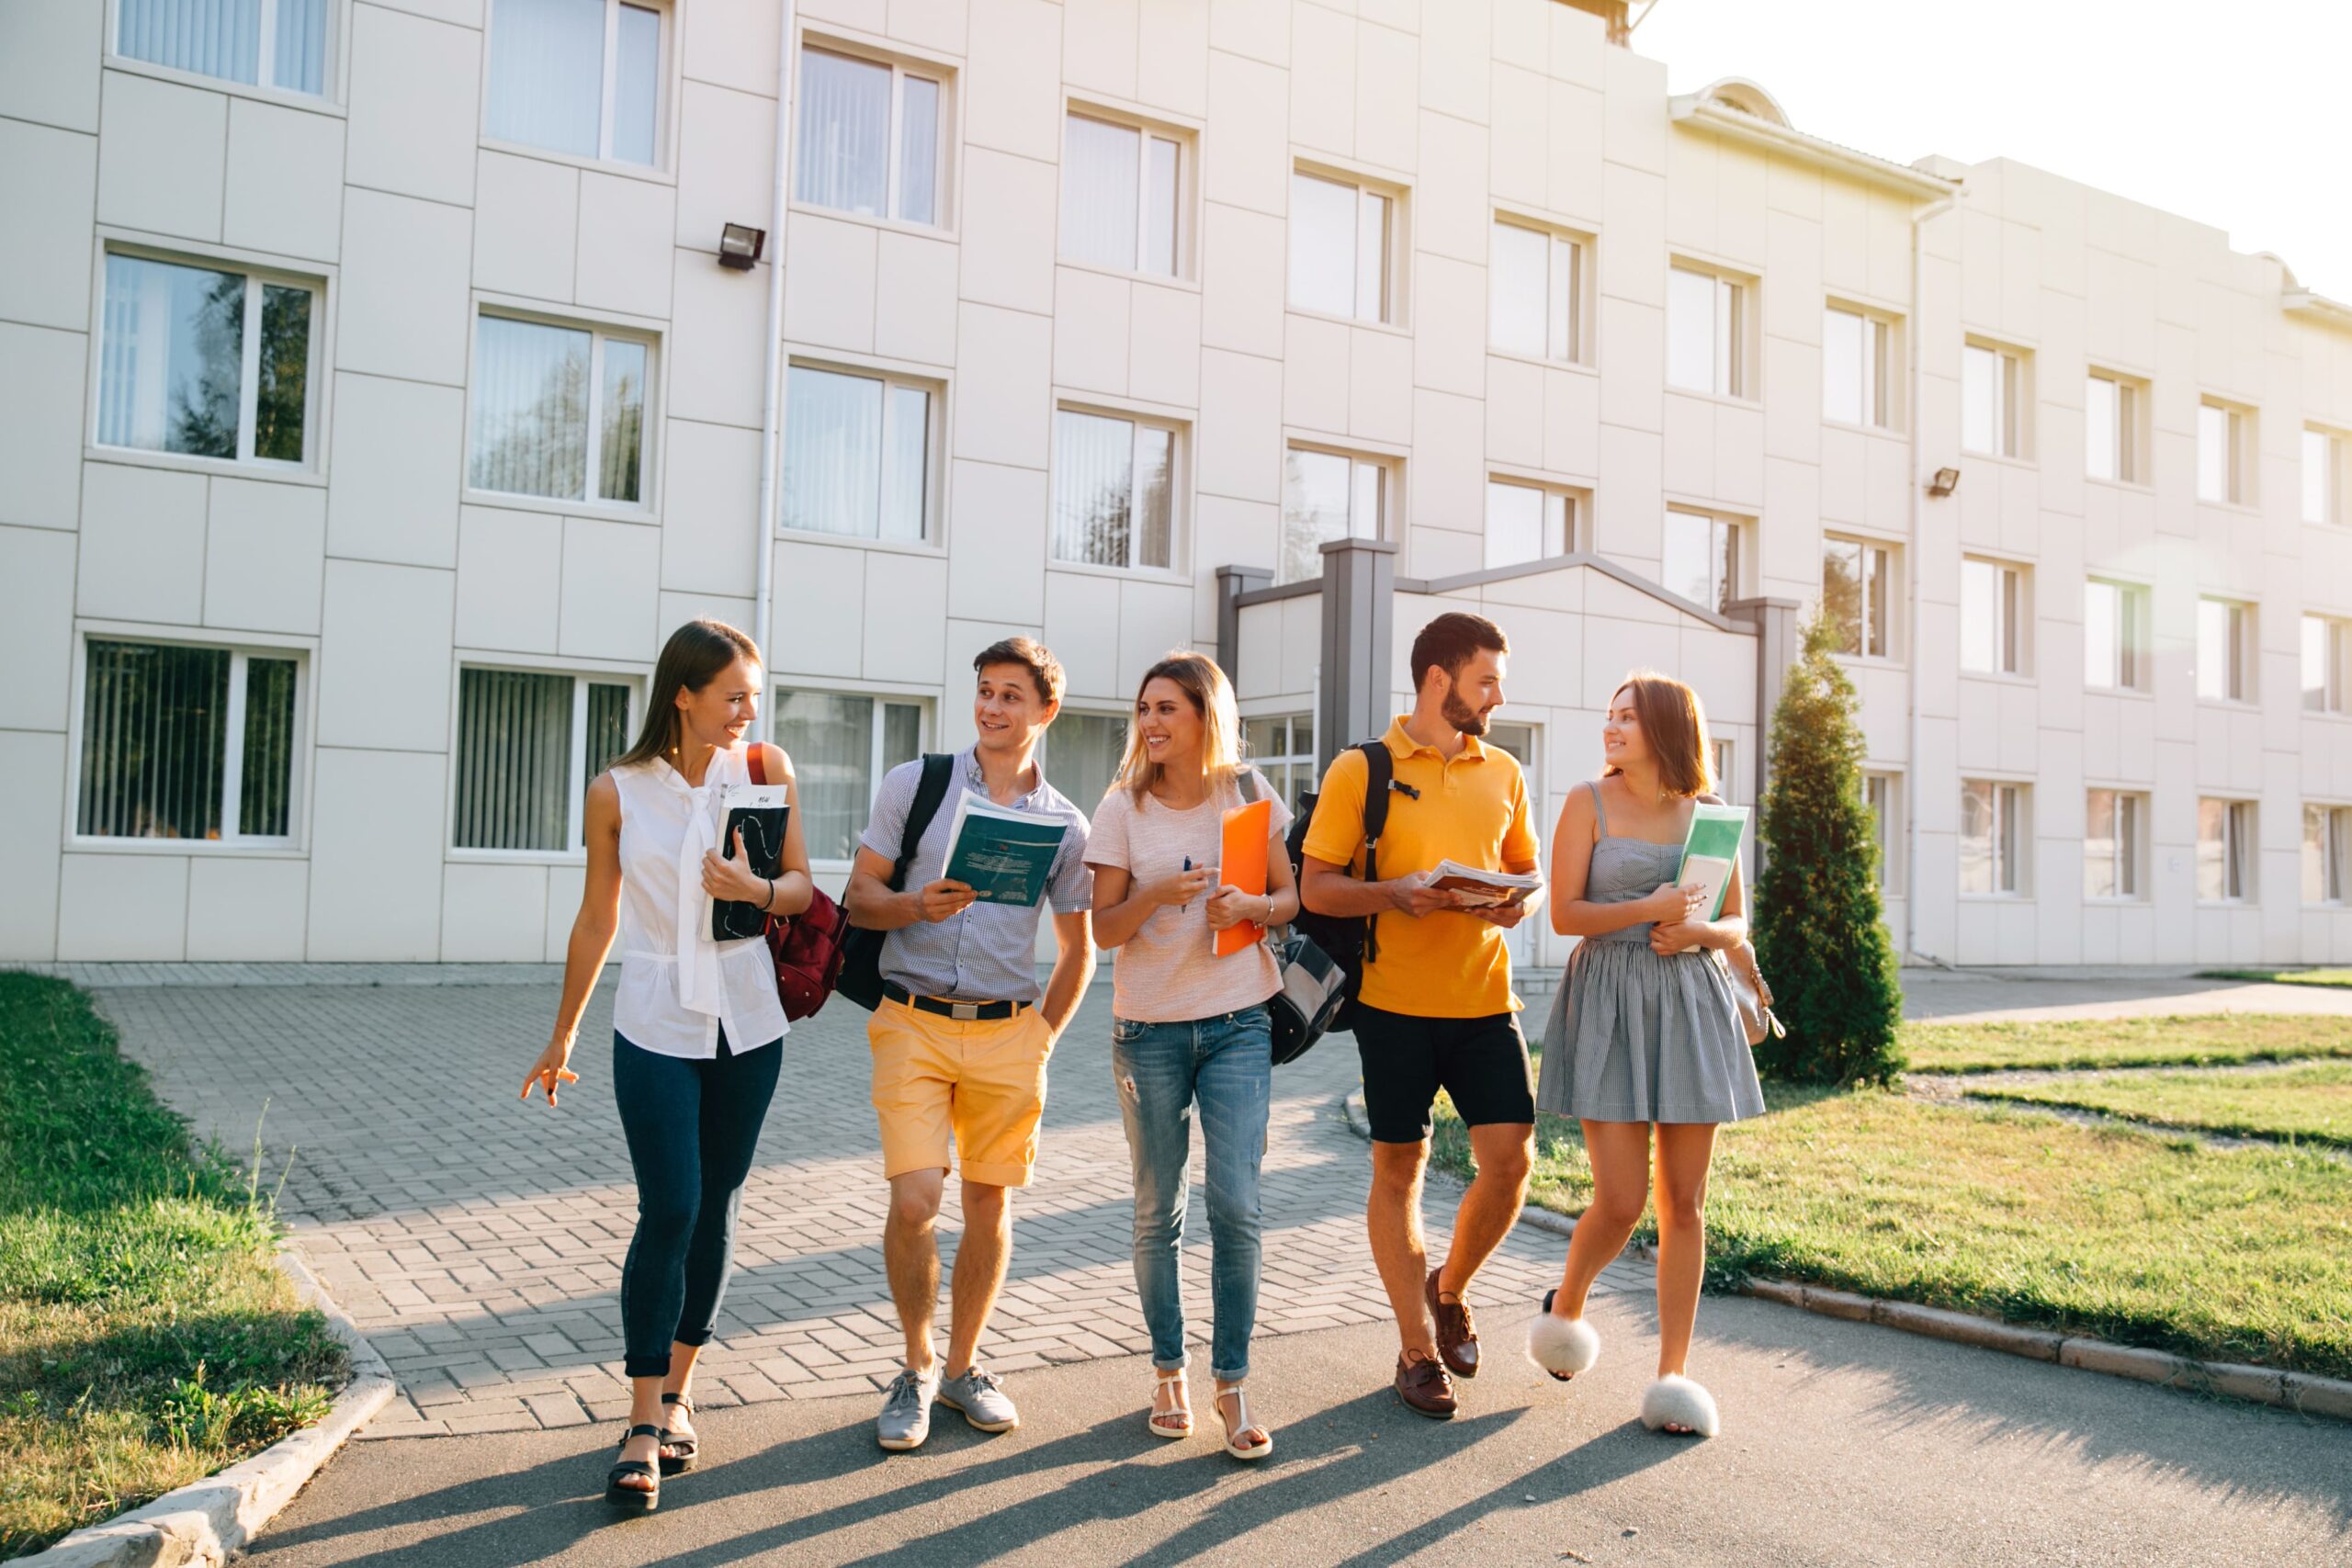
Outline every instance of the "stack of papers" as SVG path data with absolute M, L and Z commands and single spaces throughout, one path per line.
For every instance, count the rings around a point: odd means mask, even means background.
M 1545 883 L 1540 873 L 1514 874 L 1470 866 L 1447 859 L 1425 875 L 1425 885 L 1432 889 L 1454 892 L 1462 908 L 1487 908 L 1510 904 L 1521 905 L 1531 910 L 1541 903 Z
M 971 886 L 978 901 L 1034 908 L 1043 897 L 1069 823 L 1062 818 L 998 806 L 982 796 L 967 792 L 960 796 L 951 830 L 943 878 Z

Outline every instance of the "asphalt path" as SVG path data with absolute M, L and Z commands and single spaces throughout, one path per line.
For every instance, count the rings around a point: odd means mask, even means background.
M 925 1450 L 888 1456 L 873 1446 L 874 1399 L 786 1400 L 707 1413 L 704 1467 L 668 1483 L 657 1515 L 616 1520 L 600 1495 L 617 1427 L 369 1442 L 349 1449 L 267 1529 L 250 1558 L 267 1568 L 388 1561 L 464 1567 L 527 1563 L 716 1568 L 722 1564 L 1380 1564 L 1411 1562 L 1660 1564 L 2345 1564 L 2352 1562 L 2352 1426 L 2126 1382 L 1736 1298 L 1705 1299 L 1692 1368 L 1721 1401 L 1725 1430 L 1710 1442 L 1648 1433 L 1633 1414 L 1656 1354 L 1649 1302 L 1629 1293 L 1595 1304 L 1604 1358 L 1572 1387 L 1555 1386 L 1513 1354 L 1532 1303 L 1483 1303 L 1480 1321 L 1490 1361 L 1450 1424 L 1414 1416 L 1385 1386 L 1394 1335 L 1378 1325 L 1300 1334 L 1261 1342 L 1252 1385 L 1277 1453 L 1253 1467 L 1228 1461 L 1207 1436 L 1168 1443 L 1143 1429 L 1149 1371 L 1142 1359 L 1107 1359 L 1023 1373 L 1009 1382 L 1025 1419 L 1017 1432 L 989 1438 L 943 1409 Z

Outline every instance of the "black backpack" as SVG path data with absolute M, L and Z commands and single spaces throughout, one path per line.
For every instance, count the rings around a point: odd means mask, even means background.
M 922 776 L 907 818 L 888 886 L 892 891 L 901 891 L 918 845 L 944 798 L 954 761 L 953 754 L 924 754 Z M 884 995 L 878 958 L 888 932 L 850 927 L 842 945 L 843 956 L 835 992 L 870 1012 L 877 1008 Z M 847 903 L 846 889 L 841 902 L 845 909 Z
M 1295 926 L 1345 974 L 1344 1000 L 1324 1028 L 1328 1032 L 1351 1030 L 1353 1007 L 1365 965 L 1377 958 L 1376 916 L 1334 917 L 1311 912 L 1302 903 Z M 1363 754 L 1368 767 L 1363 818 L 1363 867 L 1358 880 L 1378 881 L 1377 845 L 1385 830 L 1391 790 L 1396 787 L 1393 756 L 1384 739 L 1362 742 L 1351 748 Z M 1299 796 L 1298 808 L 1284 843 L 1299 885 L 1303 887 L 1304 848 L 1319 795 L 1306 791 Z

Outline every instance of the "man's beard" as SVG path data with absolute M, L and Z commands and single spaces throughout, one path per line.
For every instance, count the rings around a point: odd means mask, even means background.
M 1488 731 L 1488 717 L 1486 712 L 1474 708 L 1463 701 L 1456 691 L 1449 690 L 1442 710 L 1442 718 L 1463 735 L 1472 737 L 1484 737 Z

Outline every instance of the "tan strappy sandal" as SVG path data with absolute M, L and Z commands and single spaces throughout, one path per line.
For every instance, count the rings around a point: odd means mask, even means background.
M 1148 1427 L 1155 1437 L 1170 1439 L 1187 1438 L 1193 1434 L 1193 1422 L 1187 1394 L 1184 1370 L 1176 1369 L 1157 1371 L 1151 1409 L 1148 1416 Z M 1170 1403 L 1168 1408 L 1161 1408 L 1160 1396 L 1163 1391 L 1170 1393 Z
M 1272 1451 L 1273 1440 L 1271 1432 L 1254 1423 L 1250 1416 L 1243 1385 L 1237 1382 L 1216 1392 L 1214 1403 L 1218 1418 L 1225 1428 L 1224 1451 L 1236 1460 L 1249 1461 L 1262 1460 Z M 1243 1441 L 1254 1431 L 1262 1440 L 1254 1444 Z M 1226 1414 L 1227 1398 L 1233 1402 L 1234 1413 L 1230 1418 Z

